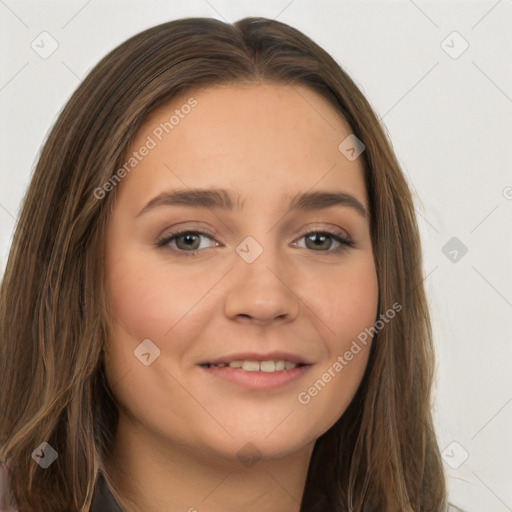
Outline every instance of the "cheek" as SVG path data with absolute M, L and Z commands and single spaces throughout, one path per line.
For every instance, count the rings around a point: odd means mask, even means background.
M 378 297 L 378 282 L 372 255 L 370 253 L 363 258 L 359 257 L 345 265 L 330 268 L 328 278 L 324 276 L 309 281 L 307 301 L 310 309 L 318 312 L 324 326 L 325 342 L 332 357 L 345 347 L 351 340 L 356 338 L 358 334 L 374 324 L 377 315 Z
M 134 389 L 119 391 L 128 395 L 133 402 L 138 395 L 143 409 L 146 404 L 145 394 L 174 384 L 163 368 L 178 376 L 184 359 L 194 339 L 199 336 L 202 326 L 212 312 L 204 310 L 208 302 L 204 297 L 218 279 L 215 273 L 204 272 L 205 278 L 199 281 L 193 275 L 198 270 L 170 270 L 168 260 L 152 258 L 150 262 L 142 251 L 130 250 L 116 251 L 114 243 L 108 259 L 107 284 L 107 293 L 110 299 L 111 316 L 110 333 L 106 348 L 107 364 L 111 383 L 117 382 L 130 372 L 130 378 L 123 380 L 122 387 L 135 385 Z M 147 338 L 159 349 L 157 365 L 144 366 L 135 354 L 143 353 L 139 346 Z M 180 397 L 179 385 L 173 391 Z
M 356 392 L 366 369 L 371 343 L 371 337 L 366 330 L 373 326 L 376 320 L 378 303 L 378 283 L 372 255 L 370 255 L 345 268 L 340 267 L 331 272 L 331 278 L 328 282 L 337 284 L 326 286 L 326 280 L 318 279 L 310 291 L 308 305 L 318 311 L 323 324 L 324 342 L 327 352 L 327 358 L 316 370 L 298 395 L 298 402 L 312 415 L 319 411 L 317 415 L 322 420 L 316 425 L 324 431 L 331 427 L 345 411 Z
M 109 273 L 108 292 L 111 301 L 112 317 L 126 326 L 132 338 L 141 340 L 147 338 L 160 340 L 172 329 L 175 324 L 185 317 L 190 309 L 197 301 L 203 285 L 192 281 L 184 273 L 176 272 L 170 274 L 168 264 L 153 261 L 149 262 L 135 253 L 125 257 L 112 267 Z M 203 288 L 207 289 L 206 282 Z
M 109 383 L 122 408 L 151 428 L 161 423 L 173 431 L 180 431 L 183 403 L 189 403 L 190 418 L 200 417 L 201 409 L 192 401 L 179 383 L 180 377 L 177 370 L 187 349 L 189 339 L 182 330 L 189 329 L 189 336 L 194 336 L 187 313 L 198 300 L 198 286 L 190 286 L 190 279 L 182 273 L 176 272 L 170 277 L 169 266 L 155 261 L 147 262 L 138 251 L 124 252 L 122 257 L 115 259 L 116 252 L 112 251 L 108 272 L 107 292 L 110 299 L 111 313 L 110 333 L 106 348 L 106 370 Z M 146 366 L 135 356 L 139 346 L 147 338 L 160 350 L 156 363 Z
M 156 387 L 155 379 L 160 378 L 155 371 L 155 365 L 145 366 L 135 355 L 146 353 L 138 348 L 149 345 L 140 345 L 143 341 L 149 339 L 160 352 L 150 345 L 159 358 L 164 355 L 162 343 L 162 334 L 170 330 L 181 312 L 177 310 L 183 302 L 175 300 L 177 285 L 175 278 L 171 282 L 154 263 L 150 264 L 135 251 L 118 251 L 113 243 L 107 262 L 107 292 L 110 302 L 110 320 L 109 338 L 106 344 L 106 365 L 110 383 L 113 389 L 119 381 L 120 385 L 116 390 L 118 397 L 128 396 L 130 404 L 140 394 L 149 393 L 151 386 Z M 174 357 L 179 356 L 180 346 L 174 343 Z M 129 373 L 128 379 L 123 378 Z

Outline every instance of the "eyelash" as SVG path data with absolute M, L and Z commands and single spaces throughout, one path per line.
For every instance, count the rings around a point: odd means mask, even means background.
M 300 235 L 299 239 L 311 234 L 322 235 L 328 235 L 341 244 L 339 248 L 317 251 L 310 249 L 310 251 L 323 253 L 324 252 L 336 253 L 343 252 L 350 248 L 355 247 L 354 243 L 342 235 L 338 230 L 323 229 L 321 230 L 312 230 L 305 232 Z M 182 229 L 168 235 L 157 240 L 155 244 L 158 248 L 163 248 L 168 247 L 168 244 L 173 241 L 181 235 L 185 234 L 198 235 L 213 239 L 212 234 L 201 231 L 186 229 Z M 178 253 L 176 255 L 188 257 L 195 256 L 204 249 L 198 249 L 191 251 L 183 251 L 185 250 L 171 248 L 172 251 Z

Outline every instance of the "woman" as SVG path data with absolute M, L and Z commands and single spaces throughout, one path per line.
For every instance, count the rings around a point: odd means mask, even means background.
M 433 356 L 429 317 L 422 281 L 421 248 L 411 195 L 390 145 L 366 99 L 334 60 L 306 36 L 285 24 L 262 18 L 246 18 L 232 25 L 211 19 L 189 18 L 162 24 L 134 36 L 107 55 L 91 72 L 66 105 L 47 140 L 26 197 L 12 245 L 0 295 L 1 401 L 0 457 L 11 469 L 13 494 L 20 511 L 196 510 L 293 511 L 445 511 L 445 482 L 430 411 Z

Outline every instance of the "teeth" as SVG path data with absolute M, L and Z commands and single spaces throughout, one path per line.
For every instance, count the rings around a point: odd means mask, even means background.
M 256 361 L 244 361 L 242 364 L 242 369 L 246 371 L 259 371 L 260 369 L 260 363 Z
M 288 361 L 281 360 L 255 361 L 248 360 L 244 361 L 237 360 L 229 362 L 229 365 L 225 363 L 221 363 L 216 366 L 228 366 L 234 369 L 242 369 L 245 371 L 254 371 L 271 372 L 284 370 L 296 368 L 298 364 Z
M 272 360 L 268 361 L 262 361 L 259 366 L 261 371 L 266 372 L 274 372 L 275 370 L 275 362 Z
M 277 371 L 284 370 L 286 365 L 285 361 L 281 360 L 277 360 L 279 361 L 275 361 L 275 370 Z

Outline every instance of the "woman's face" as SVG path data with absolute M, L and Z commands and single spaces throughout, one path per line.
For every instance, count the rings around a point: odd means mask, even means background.
M 307 88 L 265 84 L 214 87 L 186 95 L 152 114 L 139 131 L 126 157 L 128 173 L 116 187 L 117 196 L 106 239 L 107 288 L 112 310 L 112 328 L 106 348 L 107 377 L 124 413 L 120 419 L 160 443 L 192 449 L 195 453 L 231 459 L 247 457 L 283 457 L 305 448 L 332 426 L 343 413 L 357 390 L 366 365 L 370 344 L 352 344 L 376 320 L 378 291 L 368 220 L 356 206 L 368 207 L 361 159 L 337 148 L 352 131 L 325 99 Z M 205 196 L 192 194 L 199 188 Z

